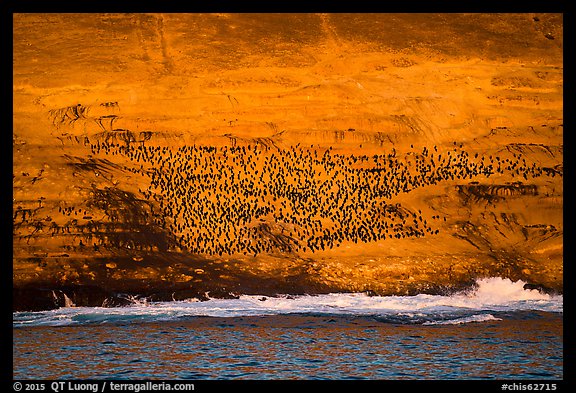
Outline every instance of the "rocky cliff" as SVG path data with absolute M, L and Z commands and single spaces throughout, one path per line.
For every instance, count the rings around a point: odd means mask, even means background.
M 14 18 L 13 215 L 13 281 L 15 310 L 46 309 L 66 305 L 123 305 L 140 295 L 160 300 L 282 293 L 367 292 L 384 295 L 444 292 L 468 287 L 476 278 L 494 276 L 520 279 L 541 290 L 563 291 L 563 101 L 562 16 L 543 14 L 284 14 L 16 14 Z

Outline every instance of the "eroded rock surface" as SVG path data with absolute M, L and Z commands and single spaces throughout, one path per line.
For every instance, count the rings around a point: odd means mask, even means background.
M 434 14 L 274 15 L 222 14 L 18 14 L 14 16 L 13 243 L 14 310 L 40 310 L 70 305 L 119 306 L 146 299 L 173 300 L 253 294 L 352 292 L 362 291 L 381 295 L 449 292 L 467 287 L 480 277 L 497 276 L 526 281 L 531 288 L 561 292 L 563 273 L 563 105 L 562 16 L 551 14 Z

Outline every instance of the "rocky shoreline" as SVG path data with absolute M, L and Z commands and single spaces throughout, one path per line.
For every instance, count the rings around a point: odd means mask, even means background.
M 213 299 L 236 299 L 243 295 L 258 295 L 270 297 L 283 296 L 316 295 L 340 292 L 326 288 L 320 291 L 312 287 L 308 288 L 302 287 L 302 291 L 290 294 L 268 290 L 252 293 L 230 292 L 223 288 L 215 288 L 207 287 L 205 292 L 196 288 L 176 287 L 168 289 L 164 288 L 150 288 L 136 292 L 123 292 L 105 289 L 95 286 L 86 286 L 50 287 L 39 284 L 29 287 L 14 287 L 12 292 L 13 298 L 13 312 L 31 312 L 52 310 L 64 307 L 103 307 L 107 308 L 132 306 L 156 302 L 183 301 L 187 300 L 206 301 Z M 474 288 L 475 282 L 464 282 L 445 287 L 430 285 L 410 285 L 398 293 L 381 293 L 371 290 L 361 292 L 371 296 L 407 296 L 420 294 L 439 295 L 447 296 L 455 293 L 469 290 Z M 562 295 L 561 291 L 538 284 L 527 283 L 523 287 L 528 290 L 537 290 L 548 295 Z
M 108 259 L 99 263 L 93 260 L 67 261 L 67 274 L 74 276 L 74 266 L 86 266 L 87 262 L 104 268 L 99 269 L 91 268 L 88 274 L 76 278 L 74 282 L 50 279 L 48 273 L 46 279 L 20 280 L 20 284 L 13 287 L 13 311 L 40 311 L 72 306 L 103 307 L 121 307 L 148 302 L 177 301 L 193 299 L 203 301 L 213 298 L 237 298 L 242 294 L 267 296 L 306 295 L 359 292 L 374 296 L 408 296 L 420 294 L 447 295 L 472 289 L 478 279 L 492 277 L 509 278 L 513 281 L 523 280 L 525 289 L 533 289 L 550 294 L 563 294 L 563 280 L 550 280 L 551 273 L 547 270 L 536 270 L 520 269 L 517 263 L 484 263 L 491 257 L 486 256 L 482 265 L 477 254 L 461 255 L 457 258 L 467 263 L 455 263 L 453 258 L 442 257 L 415 259 L 388 257 L 386 264 L 390 267 L 386 273 L 382 269 L 383 262 L 363 259 L 356 261 L 324 260 L 320 263 L 313 259 L 292 261 L 293 269 L 282 272 L 277 268 L 290 263 L 285 255 L 281 261 L 271 260 L 248 263 L 244 261 L 201 262 L 189 263 L 185 256 L 171 256 L 169 264 L 155 260 L 156 274 L 149 270 L 144 274 L 136 268 L 116 276 L 113 271 L 131 263 L 129 258 Z

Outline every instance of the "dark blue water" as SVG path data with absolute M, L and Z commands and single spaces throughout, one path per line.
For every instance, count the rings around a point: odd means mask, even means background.
M 372 315 L 302 313 L 256 316 L 213 317 L 191 316 L 156 322 L 127 320 L 71 324 L 60 326 L 21 326 L 13 328 L 13 378 L 18 379 L 145 379 L 460 379 L 563 379 L 563 326 L 562 313 L 525 310 L 514 311 L 491 311 L 489 318 L 460 319 L 461 323 L 439 324 L 433 325 Z M 474 315 L 488 315 L 477 310 Z

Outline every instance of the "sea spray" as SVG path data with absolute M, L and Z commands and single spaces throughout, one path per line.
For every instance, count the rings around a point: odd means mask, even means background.
M 64 302 L 64 307 L 74 307 L 76 306 L 74 302 L 64 293 L 63 292 Z
M 157 302 L 136 302 L 126 307 L 105 308 L 99 307 L 67 307 L 49 311 L 37 312 L 13 312 L 13 327 L 47 326 L 112 323 L 172 321 L 198 317 L 240 317 L 295 314 L 357 316 L 366 316 L 382 322 L 409 324 L 428 324 L 451 323 L 456 324 L 476 322 L 496 321 L 503 318 L 499 313 L 523 311 L 563 313 L 563 297 L 559 295 L 555 296 L 524 288 L 525 282 L 499 278 L 478 279 L 476 287 L 472 290 L 447 296 L 422 294 L 411 296 L 369 296 L 363 293 L 340 293 L 313 295 L 264 297 L 257 295 L 243 295 L 238 299 L 211 299 L 205 302 L 187 301 Z
M 542 293 L 535 289 L 524 289 L 526 283 L 521 280 L 514 282 L 507 278 L 503 279 L 498 277 L 491 277 L 477 280 L 477 289 L 474 291 L 473 296 L 480 301 L 487 304 L 489 303 L 500 304 L 504 302 L 528 300 L 550 300 L 550 295 Z

